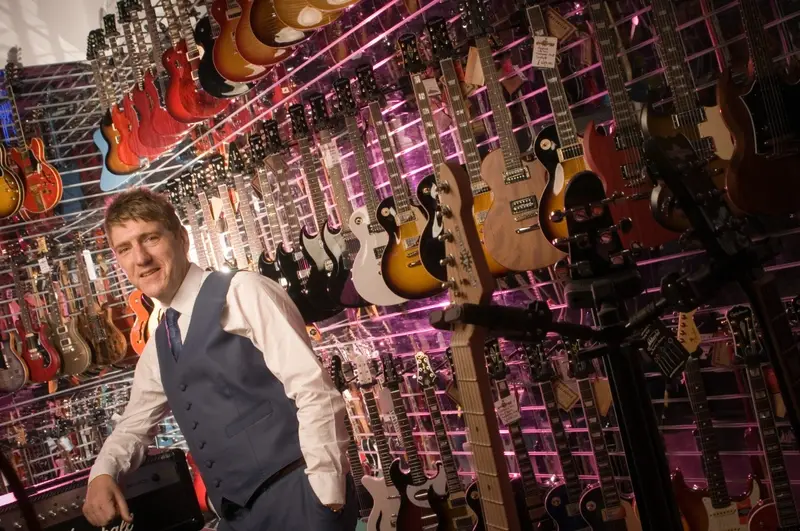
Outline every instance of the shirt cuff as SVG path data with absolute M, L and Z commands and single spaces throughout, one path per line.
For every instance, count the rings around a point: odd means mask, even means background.
M 114 464 L 103 461 L 96 461 L 92 467 L 90 473 L 87 484 L 97 477 L 101 475 L 108 475 L 112 477 L 116 483 L 118 480 L 118 470 Z
M 346 476 L 333 473 L 313 473 L 308 475 L 308 479 L 311 487 L 322 505 L 333 505 L 335 504 L 344 505 L 346 500 Z

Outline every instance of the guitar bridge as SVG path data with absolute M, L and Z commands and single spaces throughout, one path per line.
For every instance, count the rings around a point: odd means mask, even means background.
M 690 127 L 697 126 L 698 124 L 706 122 L 707 118 L 704 107 L 697 107 L 697 108 L 681 113 L 673 114 L 671 118 L 674 129 L 679 129 L 683 127 Z

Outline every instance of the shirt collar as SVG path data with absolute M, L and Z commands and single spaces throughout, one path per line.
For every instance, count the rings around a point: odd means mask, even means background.
M 204 275 L 204 270 L 195 264 L 190 262 L 190 267 L 179 289 L 169 304 L 163 304 L 165 308 L 173 308 L 182 315 L 191 315 L 193 308 L 201 287 Z

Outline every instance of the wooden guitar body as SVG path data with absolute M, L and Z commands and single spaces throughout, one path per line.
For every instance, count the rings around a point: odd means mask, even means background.
M 257 40 L 263 44 L 275 48 L 285 48 L 301 43 L 312 36 L 313 32 L 299 30 L 289 26 L 280 19 L 276 12 L 273 0 L 252 0 L 249 20 L 252 31 Z
M 190 124 L 205 120 L 204 118 L 193 115 L 184 104 L 181 95 L 182 80 L 185 78 L 191 83 L 191 69 L 186 57 L 186 51 L 185 44 L 182 40 L 177 46 L 167 50 L 162 57 L 162 63 L 169 75 L 169 82 L 165 99 L 166 109 L 171 116 L 179 122 L 186 124 Z
M 431 275 L 442 281 L 446 280 L 446 268 L 440 261 L 445 257 L 444 242 L 437 239 L 442 231 L 442 216 L 438 203 L 435 176 L 431 174 L 422 179 L 417 186 L 416 196 L 425 213 L 427 220 L 420 239 L 420 255 L 424 267 Z
M 481 166 L 481 176 L 492 191 L 492 201 L 491 206 L 486 213 L 483 228 L 486 251 L 498 263 L 513 271 L 535 270 L 551 265 L 566 255 L 554 247 L 540 228 L 549 213 L 542 209 L 541 202 L 547 183 L 547 175 L 540 161 L 523 161 L 530 178 L 507 185 L 504 182 L 505 165 L 502 150 L 495 150 L 484 159 Z M 538 204 L 538 215 L 527 216 L 517 221 L 511 209 L 512 202 L 526 198 Z
M 191 64 L 187 58 L 185 41 L 181 41 L 177 48 L 177 55 L 183 63 L 183 67 L 178 70 L 179 77 L 171 79 L 170 88 L 177 83 L 177 95 L 184 109 L 193 117 L 194 121 L 201 121 L 215 116 L 221 112 L 227 107 L 229 102 L 224 99 L 219 99 L 198 88 L 191 73 L 199 67 L 199 60 L 194 60 Z
M 393 197 L 388 197 L 380 203 L 376 214 L 378 222 L 390 236 L 381 259 L 381 269 L 382 275 L 387 285 L 396 295 L 408 299 L 419 299 L 429 297 L 442 291 L 441 282 L 424 268 L 421 260 L 419 243 L 420 237 L 425 227 L 426 219 L 422 210 L 414 205 L 410 207 L 416 218 L 412 221 L 398 226 L 395 216 L 395 207 Z
M 401 495 L 395 486 L 391 487 L 387 486 L 383 478 L 368 476 L 364 476 L 361 481 L 363 485 L 373 499 L 373 507 L 368 520 L 367 527 L 368 531 L 392 531 L 396 530 L 409 531 L 417 531 L 421 527 L 400 527 L 399 522 L 399 517 L 401 509 Z
M 300 275 L 300 269 L 292 254 L 288 252 L 280 245 L 277 254 L 277 261 L 286 283 L 285 289 L 307 323 L 318 321 L 328 318 L 332 315 L 330 311 L 322 311 L 312 304 L 307 296 L 308 291 Z
M 227 0 L 214 0 L 211 9 L 211 14 L 220 26 L 220 33 L 215 42 L 212 53 L 214 64 L 221 75 L 231 81 L 243 83 L 256 81 L 266 75 L 270 71 L 266 66 L 252 63 L 246 60 L 239 52 L 236 46 L 236 31 L 241 19 L 241 15 L 229 18 L 226 13 L 227 9 Z M 281 55 L 285 55 L 285 50 L 281 50 Z
M 370 218 L 364 206 L 354 210 L 349 221 L 350 229 L 359 241 L 360 246 L 352 267 L 351 276 L 352 281 L 358 293 L 370 303 L 382 306 L 387 306 L 401 304 L 407 300 L 394 293 L 388 286 L 382 275 L 381 266 L 382 256 L 389 240 L 389 235 L 380 225 L 376 228 L 370 226 L 368 222 Z
M 762 484 L 751 476 L 748 481 L 748 489 L 746 494 L 732 499 L 730 506 L 717 509 L 713 507 L 709 492 L 705 489 L 693 489 L 686 485 L 683 475 L 679 469 L 672 474 L 672 483 L 677 503 L 686 527 L 690 530 L 709 531 L 747 531 L 747 525 L 751 512 L 758 504 L 763 492 Z
M 438 520 L 436 531 L 474 531 L 476 525 L 477 517 L 466 502 L 466 497 L 451 500 L 450 495 L 437 495 L 432 488 L 428 493 L 428 500 L 431 507 Z
M 605 507 L 601 490 L 599 486 L 595 486 L 585 491 L 581 498 L 580 505 L 580 512 L 582 517 L 593 531 L 642 531 L 642 524 L 636 516 L 631 502 L 626 499 L 621 499 L 620 506 L 625 514 L 624 518 L 606 521 L 603 516 Z
M 128 303 L 134 314 L 135 320 L 129 334 L 131 346 L 137 355 L 141 355 L 148 340 L 148 330 L 147 326 L 153 307 L 152 303 L 148 304 L 148 301 L 141 290 L 135 289 L 128 295 Z
M 29 375 L 28 368 L 21 356 L 20 351 L 21 344 L 15 331 L 9 331 L 7 340 L 0 340 L 0 355 L 2 355 L 5 368 L 0 369 L 0 391 L 8 393 L 13 393 L 23 388 L 29 380 Z
M 478 231 L 484 256 L 487 262 L 489 269 L 493 276 L 498 277 L 502 277 L 512 271 L 495 260 L 488 251 L 485 233 L 485 221 L 489 210 L 493 202 L 493 195 L 491 191 L 473 194 L 473 215 Z
M 545 507 L 547 512 L 550 517 L 557 525 L 558 531 L 581 531 L 588 529 L 588 524 L 580 514 L 579 503 L 568 504 L 569 497 L 567 488 L 565 484 L 560 484 L 551 489 L 545 497 Z M 574 509 L 569 505 L 575 505 Z
M 357 252 L 358 243 L 352 235 L 352 241 L 348 242 L 340 229 L 334 229 L 326 222 L 322 231 L 322 239 L 332 258 L 334 267 L 329 276 L 328 283 L 328 295 L 337 305 L 350 308 L 357 308 L 367 306 L 366 302 L 359 294 L 352 280 L 351 272 L 352 266 L 352 258 Z
M 57 343 L 61 358 L 62 373 L 72 375 L 78 375 L 83 373 L 89 369 L 92 357 L 90 347 L 79 331 L 77 320 L 74 319 L 67 321 L 66 326 L 57 326 L 54 330 L 54 337 Z
M 481 504 L 479 487 L 477 481 L 475 481 L 469 485 L 466 492 L 466 496 L 467 504 L 470 508 L 475 513 L 477 520 L 473 531 L 485 531 L 484 518 Z
M 262 252 L 258 261 L 258 269 L 260 274 L 276 282 L 281 283 L 282 275 L 277 260 L 271 258 L 264 252 Z
M 749 531 L 784 531 L 780 524 L 775 503 L 770 500 L 764 500 L 759 503 L 750 515 L 748 525 L 746 529 Z
M 251 86 L 243 83 L 236 83 L 227 79 L 220 74 L 214 63 L 214 51 L 219 40 L 214 40 L 209 18 L 205 16 L 199 20 L 194 30 L 194 39 L 206 52 L 200 60 L 198 71 L 199 79 L 204 91 L 217 98 L 233 98 L 243 94 L 250 90 Z
M 639 150 L 633 148 L 617 150 L 613 136 L 600 134 L 592 120 L 586 127 L 583 137 L 585 157 L 590 169 L 599 175 L 604 182 L 607 196 L 617 192 L 630 196 L 640 194 L 641 198 L 619 201 L 610 205 L 612 216 L 616 221 L 627 217 L 633 221 L 633 229 L 628 233 L 619 233 L 623 246 L 628 249 L 637 242 L 646 248 L 655 248 L 676 239 L 678 234 L 658 224 L 652 214 L 650 207 L 650 192 L 653 187 L 648 177 L 644 176 L 645 182 L 637 186 L 629 186 L 623 176 L 623 169 L 627 164 L 631 168 L 635 167 L 641 159 Z
M 114 140 L 118 145 L 118 152 L 120 160 L 126 165 L 140 167 L 142 166 L 142 158 L 133 151 L 130 146 L 131 126 L 122 108 L 117 104 L 113 104 L 109 110 L 113 132 L 106 128 L 101 124 L 101 129 L 104 133 L 106 140 L 111 144 L 113 135 L 119 135 L 119 141 Z M 110 137 L 108 133 L 112 133 Z
M 734 138 L 734 152 L 725 174 L 725 182 L 730 200 L 740 209 L 751 214 L 790 214 L 800 210 L 800 191 L 793 177 L 800 162 L 800 153 L 796 150 L 784 156 L 768 156 L 771 149 L 762 145 L 768 140 L 764 127 L 757 122 L 770 114 L 763 107 L 759 82 L 752 82 L 746 91 L 736 87 L 732 80 L 730 73 L 726 71 L 718 81 L 717 94 L 723 117 Z M 787 132 L 796 136 L 800 130 L 794 118 L 800 115 L 798 100 L 800 96 L 800 84 L 781 84 L 783 99 L 790 117 L 788 122 L 794 131 Z M 760 143 L 757 135 L 763 135 Z
M 49 341 L 47 327 L 43 326 L 32 332 L 31 336 L 27 336 L 22 323 L 18 320 L 16 325 L 20 338 L 24 338 L 20 342 L 20 353 L 29 371 L 29 378 L 31 382 L 46 382 L 55 379 L 61 371 L 61 360 L 57 351 Z
M 152 93 L 148 92 L 148 87 L 144 86 L 141 90 L 136 86 L 131 92 L 134 107 L 139 114 L 139 121 L 137 131 L 137 137 L 140 143 L 150 150 L 163 152 L 169 149 L 178 143 L 181 139 L 176 137 L 163 135 L 159 133 L 155 130 L 153 120 L 158 105 L 157 93 L 155 101 L 152 97 Z M 151 90 L 155 90 L 154 85 Z
M 253 64 L 260 65 L 272 65 L 284 59 L 291 51 L 284 46 L 279 48 L 268 46 L 260 41 L 253 32 L 250 20 L 253 3 L 254 0 L 238 0 L 241 10 L 241 15 L 235 33 L 235 42 L 236 48 L 243 58 Z M 279 49 L 283 53 L 278 53 Z
M 429 505 L 427 502 L 427 493 L 430 483 L 426 482 L 420 489 L 426 497 L 422 502 L 416 496 L 415 489 L 410 474 L 405 473 L 401 470 L 399 460 L 394 460 L 390 468 L 389 474 L 395 486 L 400 494 L 400 508 L 397 519 L 397 529 L 422 529 L 422 522 L 423 518 L 429 510 Z
M 93 141 L 100 151 L 103 157 L 104 163 L 101 171 L 100 184 L 101 191 L 109 191 L 117 188 L 121 186 L 130 179 L 130 175 L 136 172 L 138 168 L 132 170 L 125 173 L 118 174 L 110 170 L 106 163 L 110 158 L 110 146 L 105 137 L 101 129 L 96 129 L 93 134 Z M 119 161 L 118 164 L 127 167 Z
M 146 70 L 144 77 L 144 89 L 153 105 L 151 112 L 151 120 L 152 126 L 157 134 L 172 137 L 176 137 L 177 140 L 188 132 L 190 128 L 188 124 L 181 123 L 173 118 L 162 105 L 162 93 L 159 89 L 160 86 L 162 89 L 167 85 L 162 85 L 164 78 L 155 76 L 151 70 Z M 158 81 L 159 85 L 155 85 Z
M 25 193 L 25 184 L 13 170 L 6 165 L 7 154 L 4 147 L 0 146 L 0 219 L 4 219 L 12 216 L 20 210 L 23 204 Z
M 132 152 L 141 158 L 152 160 L 156 159 L 163 152 L 163 148 L 153 148 L 149 147 L 142 142 L 140 134 L 141 126 L 139 119 L 140 110 L 135 105 L 132 94 L 129 93 L 123 96 L 122 108 L 129 125 L 130 130 L 130 134 L 128 138 L 128 146 Z M 142 135 L 148 135 L 144 131 Z
M 333 258 L 329 250 L 325 245 L 321 233 L 311 236 L 304 227 L 301 232 L 301 246 L 303 254 L 311 266 L 306 283 L 306 296 L 313 306 L 324 311 L 332 311 L 338 308 L 337 303 L 330 297 L 328 290 L 330 273 L 333 272 L 334 266 Z
M 139 159 L 128 147 L 125 141 L 125 135 L 118 129 L 113 120 L 111 112 L 106 112 L 102 119 L 98 130 L 106 144 L 106 150 L 103 154 L 104 165 L 109 171 L 118 175 L 127 175 L 135 172 L 139 170 L 141 166 Z M 101 145 L 97 141 L 95 142 L 102 151 Z
M 102 322 L 105 327 L 110 347 L 111 358 L 110 363 L 116 363 L 124 359 L 127 355 L 128 343 L 125 335 L 116 325 L 114 321 L 113 308 L 107 303 L 102 306 Z
M 27 157 L 17 149 L 10 150 L 10 158 L 18 168 L 20 176 L 25 175 L 25 196 L 23 200 L 23 207 L 31 213 L 44 213 L 55 207 L 62 198 L 63 184 L 60 176 L 57 170 L 46 161 L 44 142 L 39 138 L 35 137 L 30 140 Z

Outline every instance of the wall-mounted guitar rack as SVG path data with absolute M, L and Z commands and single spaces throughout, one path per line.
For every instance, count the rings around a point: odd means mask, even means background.
M 453 1 L 429 1 L 410 10 L 411 0 L 364 0 L 344 14 L 340 25 L 321 31 L 265 79 L 211 131 L 223 131 L 221 142 L 230 142 L 258 121 L 272 116 L 285 124 L 288 119 L 283 109 L 287 101 L 302 100 L 309 90 L 328 92 L 332 78 L 351 74 L 358 63 L 368 60 L 383 83 L 399 87 L 401 74 L 394 42 L 405 31 L 420 34 L 423 20 L 437 14 L 455 22 L 458 12 Z M 20 101 L 24 116 L 37 107 L 49 116 L 37 121 L 47 129 L 45 137 L 53 153 L 50 160 L 65 178 L 65 195 L 58 214 L 46 220 L 0 225 L 0 246 L 24 228 L 24 240 L 47 234 L 66 241 L 76 233 L 86 236 L 101 225 L 103 205 L 114 192 L 99 191 L 100 159 L 90 137 L 100 115 L 90 69 L 84 62 L 25 68 Z M 744 300 L 740 293 L 729 293 L 696 313 L 713 366 L 703 369 L 731 492 L 743 491 L 748 473 L 759 465 L 759 450 L 747 435 L 758 427 L 751 411 L 748 389 L 739 369 L 730 365 L 730 338 L 721 331 L 720 320 L 729 307 Z M 418 349 L 428 352 L 437 368 L 441 366 L 448 337 L 428 324 L 428 313 L 447 304 L 444 297 L 406 303 L 403 307 L 350 310 L 319 324 L 320 338 L 313 346 L 320 355 L 389 349 L 408 367 Z M 689 0 L 675 3 L 679 8 L 679 26 L 699 91 L 704 95 L 715 85 L 721 62 L 728 56 L 739 64 L 746 55 L 744 37 L 738 23 L 738 0 Z M 546 98 L 545 89 L 530 63 L 529 37 L 526 29 L 513 29 L 512 2 L 497 0 L 493 7 L 502 44 L 495 54 L 505 54 L 516 67 L 502 76 L 508 80 L 520 75 L 525 82 L 509 105 L 517 117 L 515 131 L 534 133 L 552 118 L 536 111 Z M 627 84 L 634 94 L 648 88 L 659 106 L 670 101 L 653 45 L 648 1 L 627 0 L 613 3 L 617 10 L 616 27 L 627 47 L 622 53 L 632 59 L 633 77 Z M 667 385 L 656 371 L 647 374 L 672 465 L 682 468 L 689 484 L 705 482 L 693 434 L 694 426 L 686 395 L 680 386 Z M 523 431 L 541 479 L 548 479 L 559 470 L 539 391 L 530 389 L 527 369 L 511 343 L 500 343 L 511 362 L 511 381 L 522 410 Z M 607 124 L 606 94 L 596 56 L 582 62 L 590 37 L 584 33 L 560 45 L 561 58 L 574 63 L 571 74 L 564 76 L 578 125 L 591 119 Z M 397 90 L 384 110 L 398 154 L 411 186 L 431 169 L 416 111 Z M 522 275 L 501 285 L 494 295 L 497 303 L 523 305 L 538 299 L 549 299 L 555 313 L 567 314 L 561 282 L 549 278 Z M 768 0 L 769 28 L 780 48 L 774 60 L 797 64 L 800 41 L 800 1 Z M 683 250 L 677 244 L 638 262 L 648 289 L 636 304 L 645 305 L 664 274 L 703 262 L 702 250 Z M 132 178 L 130 183 L 159 189 L 203 158 L 194 153 L 194 141 L 183 144 Z M 783 242 L 784 254 L 766 268 L 779 276 L 787 303 L 800 289 L 796 279 L 800 256 L 795 256 L 800 230 L 792 221 L 766 233 Z M 412 369 L 405 375 L 407 408 L 429 469 L 436 458 L 436 438 Z M 464 422 L 458 410 L 442 388 L 442 409 L 462 475 L 472 476 Z M 568 429 L 585 483 L 596 480 L 584 420 L 573 412 Z M 479 143 L 484 151 L 497 145 L 484 88 L 478 88 L 472 96 L 474 121 L 488 132 Z M 800 493 L 800 456 L 786 422 L 780 422 L 785 453 L 794 489 Z M 45 410 L 47 396 L 13 404 L 0 411 L 0 429 L 18 419 L 22 411 Z M 623 479 L 628 475 L 613 414 L 606 428 L 616 474 Z M 352 201 L 360 200 L 352 152 L 342 152 L 343 175 Z M 310 216 L 307 194 L 298 173 L 292 183 L 293 194 L 304 217 Z M 581 4 L 551 2 L 569 21 L 578 22 L 582 16 Z M 443 136 L 447 157 L 460 157 L 452 124 Z M 83 384 L 103 394 L 103 387 L 129 377 L 115 374 Z M 360 411 L 352 411 L 359 440 L 364 441 L 371 435 Z M 388 187 L 379 157 L 372 157 L 376 186 L 380 191 Z M 131 287 L 115 275 L 111 288 L 126 291 Z M 507 452 L 511 470 L 517 471 L 510 443 Z M 284 90 L 281 103 L 271 103 L 273 93 Z M 377 148 L 373 133 L 368 133 L 369 151 Z M 676 316 L 666 316 L 663 322 L 674 327 Z M 0 279 L 0 294 L 10 283 Z M 392 450 L 400 456 L 402 446 L 393 444 Z M 464 40 L 458 22 L 454 31 Z M 291 167 L 300 157 L 286 160 Z M 448 120 L 440 108 L 437 117 Z M 9 271 L 0 266 L 0 276 Z

